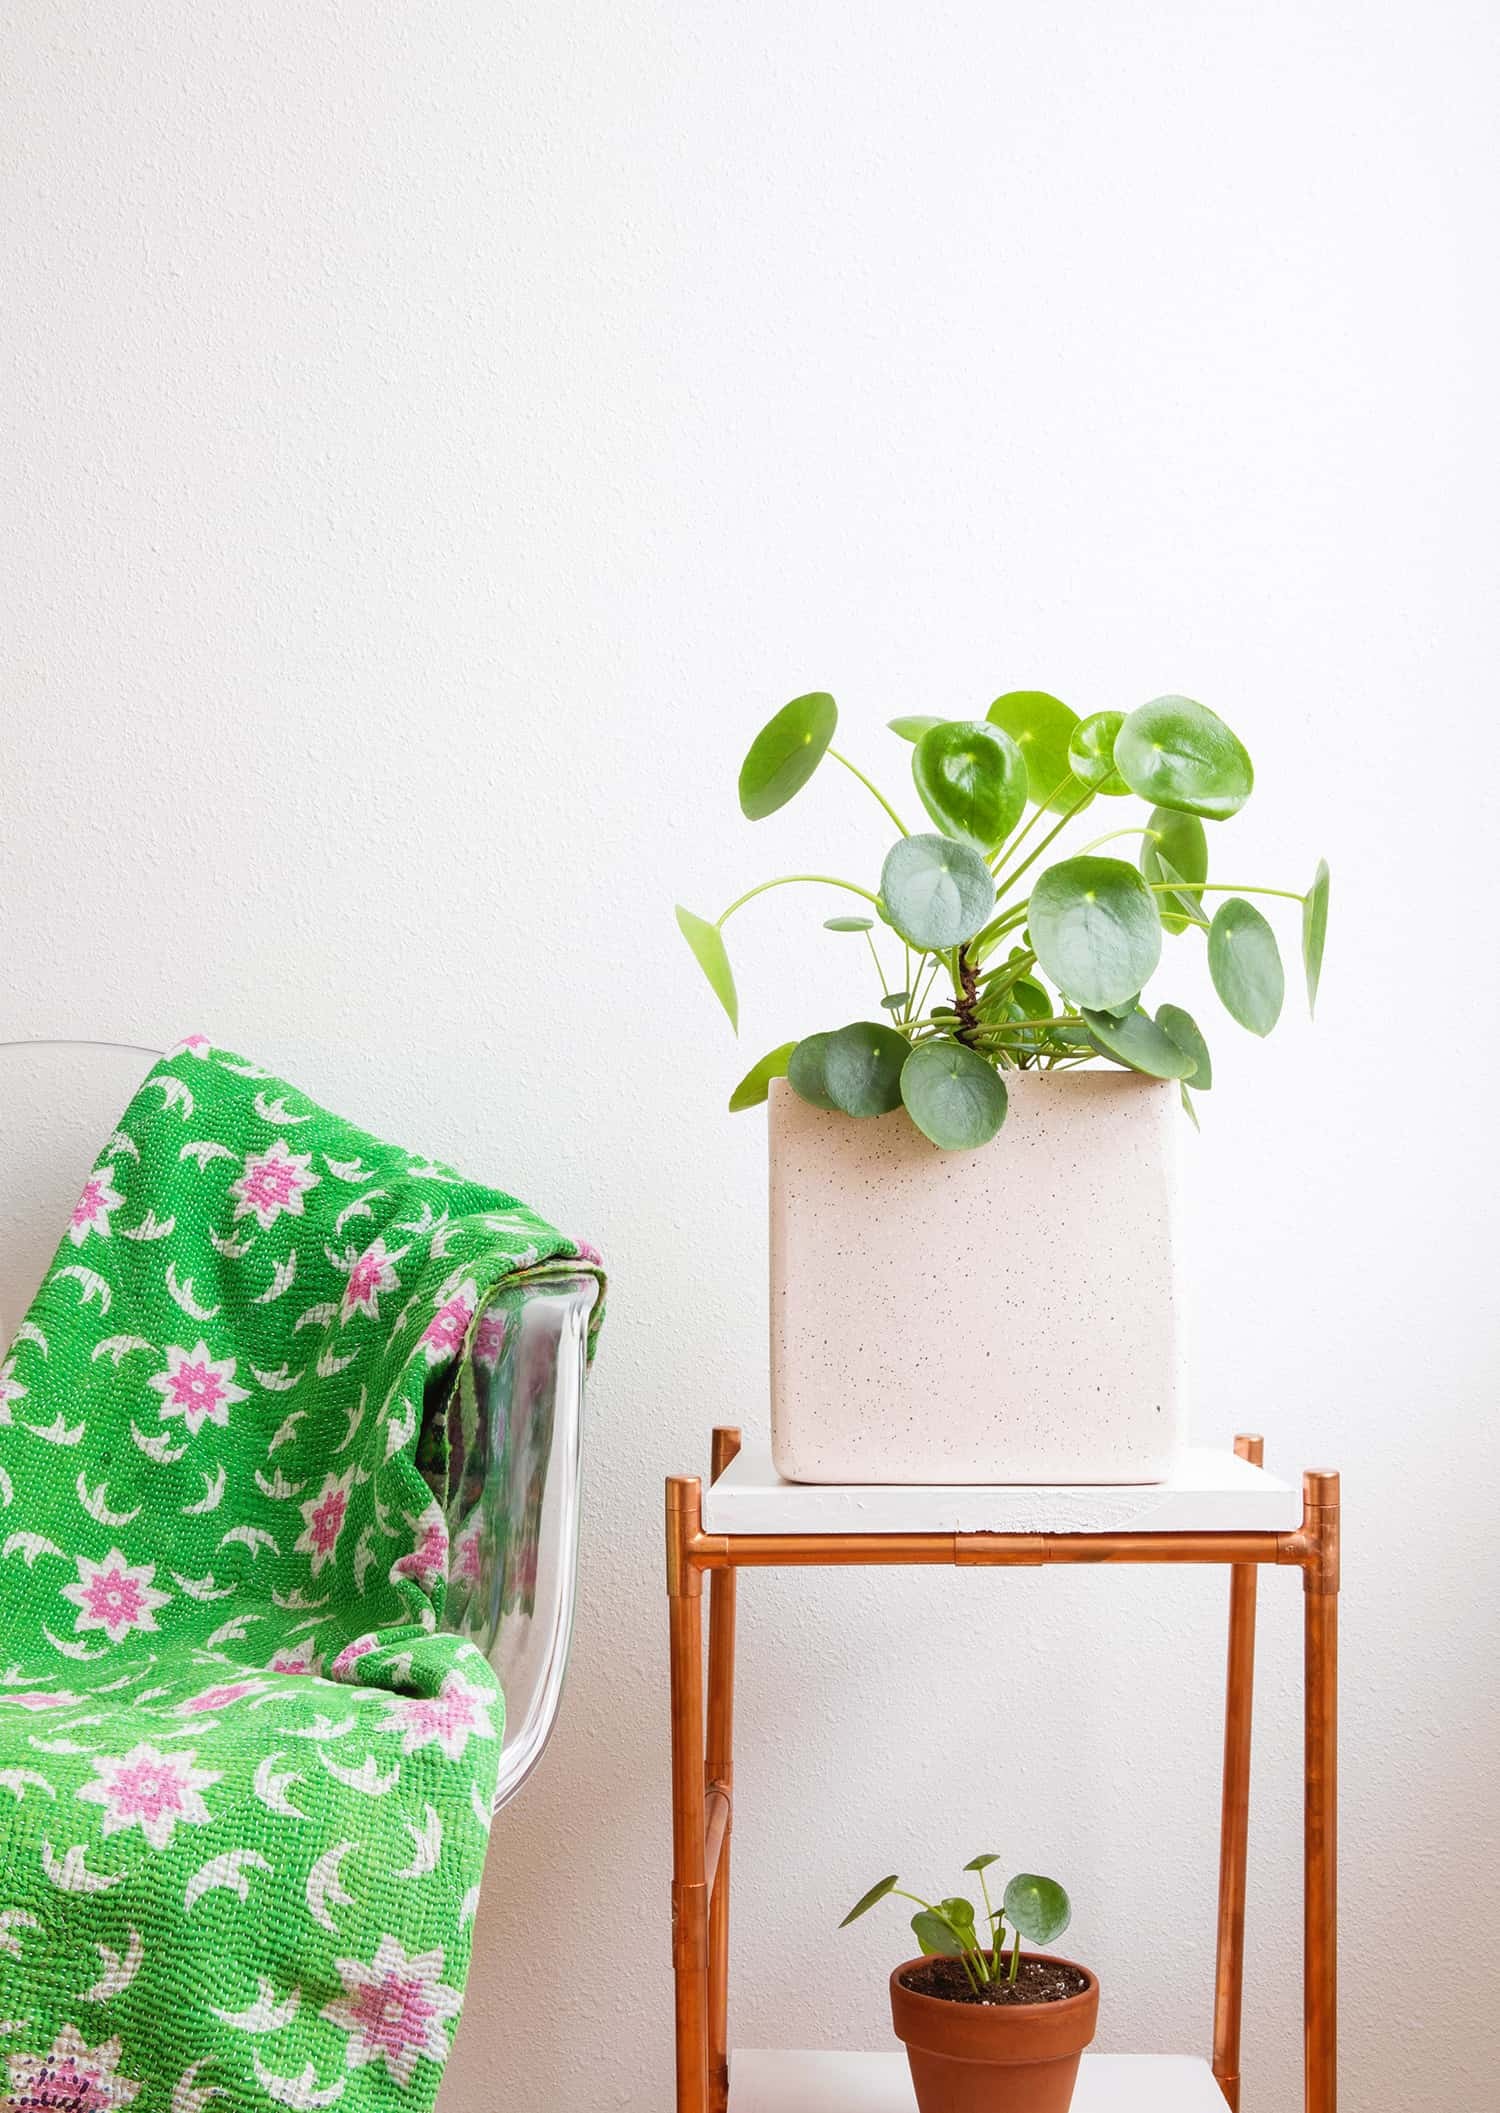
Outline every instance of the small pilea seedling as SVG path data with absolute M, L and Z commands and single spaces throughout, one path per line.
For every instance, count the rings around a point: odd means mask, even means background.
M 842 1920 L 843 1929 L 889 1895 L 913 1902 L 918 1911 L 910 1920 L 923 1955 L 959 1958 L 976 1993 L 1003 1977 L 1013 1983 L 1019 1970 L 1022 1939 L 1043 1947 L 1062 1934 L 1072 1918 L 1068 1895 L 1056 1880 L 1029 1873 L 1016 1874 L 1006 1886 L 1000 1908 L 992 1907 L 985 1874 L 999 1859 L 991 1852 L 975 1856 L 962 1868 L 978 1877 L 985 1918 L 982 1931 L 974 1904 L 960 1895 L 932 1902 L 902 1889 L 898 1874 L 889 1875 L 870 1888 Z M 1012 1939 L 1008 1963 L 1004 1956 L 1007 1925 Z

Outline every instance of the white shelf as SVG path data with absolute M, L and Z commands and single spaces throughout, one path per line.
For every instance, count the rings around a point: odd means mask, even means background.
M 1159 1484 L 946 1486 L 796 1484 L 782 1480 L 772 1467 L 768 1445 L 749 1443 L 703 1496 L 703 1522 L 706 1532 L 742 1534 L 984 1532 L 1010 1534 L 1124 1532 L 1294 1531 L 1301 1523 L 1301 1490 L 1223 1449 L 1187 1449 L 1171 1479 Z
M 736 2050 L 731 2058 L 729 2113 L 916 2113 L 905 2054 Z M 1224 2103 L 1206 2060 L 1184 2056 L 1084 2054 L 1071 2113 L 1223 2113 Z

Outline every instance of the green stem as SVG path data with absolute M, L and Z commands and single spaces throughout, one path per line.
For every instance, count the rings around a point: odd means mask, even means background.
M 1014 1941 L 1008 1978 L 1010 1983 L 1014 1984 L 1017 1978 L 1021 1952 L 1021 1933 L 1017 1929 L 1014 1934 Z
M 807 883 L 829 885 L 851 892 L 878 906 L 879 898 L 875 893 L 836 877 L 819 874 L 795 874 L 779 877 L 756 886 L 729 905 L 716 922 L 720 929 L 730 916 L 758 896 L 773 888 L 794 883 Z
M 1067 774 L 1037 806 L 1020 831 L 1008 844 L 1000 847 L 990 855 L 995 864 L 995 871 L 1005 857 L 1013 854 L 1025 840 L 1035 826 L 1050 811 L 1051 803 L 1072 779 L 1074 775 L 1070 769 Z
M 877 801 L 897 827 L 902 836 L 910 834 L 899 816 L 877 787 L 844 755 L 830 747 L 826 752 L 830 757 L 841 764 L 861 782 Z
M 883 993 L 887 998 L 890 994 L 889 989 L 871 933 L 867 931 L 864 935 L 877 970 Z
M 995 881 L 997 898 L 1013 887 L 1016 881 L 1042 854 L 1068 824 L 1089 802 L 1094 795 L 1086 787 L 1082 796 L 1075 804 L 1065 811 L 1055 825 L 1021 864 Z
M 995 1940 L 994 1926 L 995 1922 L 995 1913 L 991 1906 L 988 1894 L 984 1868 L 980 1867 L 978 1874 L 990 1936 L 992 1952 Z M 985 1977 L 988 1981 L 994 1978 L 993 1973 L 986 1969 Z M 982 1963 L 984 1955 L 982 1949 L 980 1955 Z
M 1147 883 L 1154 892 L 1172 892 L 1186 895 L 1205 892 L 1219 892 L 1241 895 L 1257 894 L 1304 902 L 1306 897 L 1299 892 L 1237 884 L 1221 884 L 1193 881 Z
M 1117 830 L 1098 837 L 1082 847 L 1077 855 L 1085 855 L 1110 842 L 1124 838 L 1137 836 L 1157 838 L 1158 833 L 1146 827 L 1131 827 Z

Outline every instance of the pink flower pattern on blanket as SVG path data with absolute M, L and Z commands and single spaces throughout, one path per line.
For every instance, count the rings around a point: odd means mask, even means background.
M 384 1697 L 387 1714 L 376 1730 L 402 1733 L 402 1753 L 408 1757 L 429 1744 L 436 1744 L 450 1761 L 462 1758 L 470 1737 L 495 1739 L 495 1730 L 489 1714 L 492 1695 L 467 1681 L 461 1673 L 451 1672 L 444 1680 L 436 1697 Z
M 293 1154 L 284 1139 L 277 1138 L 264 1153 L 246 1155 L 242 1177 L 230 1186 L 230 1194 L 238 1198 L 234 1221 L 251 1214 L 263 1232 L 270 1229 L 283 1212 L 299 1217 L 304 1214 L 304 1194 L 319 1185 L 322 1178 L 311 1172 L 311 1154 Z
M 110 1237 L 110 1214 L 122 1205 L 124 1198 L 114 1186 L 115 1168 L 111 1165 L 96 1170 L 87 1180 L 70 1217 L 68 1236 L 74 1246 L 81 1246 L 91 1232 Z
M 74 1625 L 75 1631 L 104 1630 L 112 1644 L 132 1632 L 157 1630 L 156 1612 L 169 1603 L 172 1594 L 154 1587 L 155 1563 L 131 1566 L 118 1548 L 113 1548 L 101 1562 L 80 1555 L 77 1559 L 78 1579 L 61 1588 L 62 1596 L 79 1609 Z
M 191 1350 L 174 1346 L 166 1349 L 167 1369 L 149 1378 L 148 1385 L 163 1396 L 159 1412 L 160 1419 L 183 1418 L 189 1435 L 197 1437 L 205 1421 L 227 1428 L 230 1407 L 249 1398 L 248 1390 L 234 1384 L 236 1359 L 214 1359 L 205 1341 L 200 1339 Z
M 346 1993 L 323 2010 L 322 2015 L 349 2035 L 345 2060 L 349 2068 L 383 2060 L 389 2080 L 405 2088 L 419 2058 L 441 2063 L 448 2053 L 445 2020 L 457 2014 L 461 2001 L 460 1993 L 440 1980 L 445 1957 L 441 1947 L 409 1958 L 395 1936 L 383 1935 L 371 1963 L 341 1958 L 334 1963 Z
M 220 1780 L 219 1772 L 196 1768 L 194 1751 L 163 1751 L 143 1741 L 122 1756 L 100 1756 L 93 1761 L 96 1779 L 80 1787 L 76 1794 L 81 1801 L 98 1803 L 105 1808 L 101 1831 L 104 1837 L 138 1826 L 154 1850 L 169 1848 L 177 1825 L 209 1825 L 213 1817 L 201 1793 Z
M 141 2085 L 117 2075 L 117 2066 L 122 2052 L 120 2039 L 114 2037 L 91 2051 L 79 2030 L 70 2023 L 59 2033 L 48 2052 L 41 2054 L 15 2053 L 8 2058 L 9 2089 L 3 2101 L 8 2109 L 37 2109 L 37 2113 L 101 2113 L 128 2104 L 136 2097 Z

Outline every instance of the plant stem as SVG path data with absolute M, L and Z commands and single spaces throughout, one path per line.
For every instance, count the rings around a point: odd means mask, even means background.
M 1110 842 L 1127 837 L 1137 836 L 1157 838 L 1157 833 L 1146 827 L 1129 827 L 1110 832 L 1095 839 L 1082 847 L 1077 855 L 1085 855 Z
M 826 752 L 830 757 L 841 764 L 861 782 L 877 801 L 894 823 L 903 837 L 910 833 L 899 816 L 877 787 L 844 755 L 830 747 Z
M 995 1914 L 989 1899 L 984 1869 L 982 1866 L 978 1872 L 982 1897 L 984 1902 L 991 1943 L 992 1957 L 995 1941 Z M 993 1973 L 987 1970 L 985 1977 L 987 1981 L 994 1978 Z M 981 1961 L 984 1956 L 981 1950 Z
M 1186 895 L 1205 892 L 1219 892 L 1242 895 L 1258 894 L 1301 902 L 1305 902 L 1305 896 L 1301 893 L 1273 888 L 1249 886 L 1242 884 L 1225 884 L 1191 881 L 1147 883 L 1153 892 L 1174 892 Z
M 866 931 L 865 936 L 875 965 L 882 989 L 883 995 L 890 996 L 889 989 L 871 933 Z
M 879 898 L 875 893 L 836 877 L 820 874 L 794 874 L 780 877 L 755 886 L 728 906 L 717 921 L 719 929 L 730 916 L 758 896 L 773 888 L 794 883 L 808 883 L 830 885 L 853 893 L 878 906 Z
M 1017 1929 L 1014 1934 L 1014 1941 L 1008 1978 L 1010 1983 L 1014 1984 L 1017 1977 L 1021 1953 L 1021 1932 Z
M 1050 804 L 1070 781 L 1074 775 L 1071 771 L 1054 787 L 1045 800 L 1037 804 L 1033 812 L 1019 832 L 1008 844 L 1000 847 L 991 856 L 996 862 L 996 870 L 1005 857 L 1014 853 L 1020 846 L 1036 825 L 1050 809 Z
M 1089 802 L 1094 795 L 1086 787 L 1081 798 L 1063 814 L 1055 825 L 1021 864 L 996 880 L 996 893 L 998 898 L 1014 885 L 1019 878 L 1042 854 L 1066 826 Z

